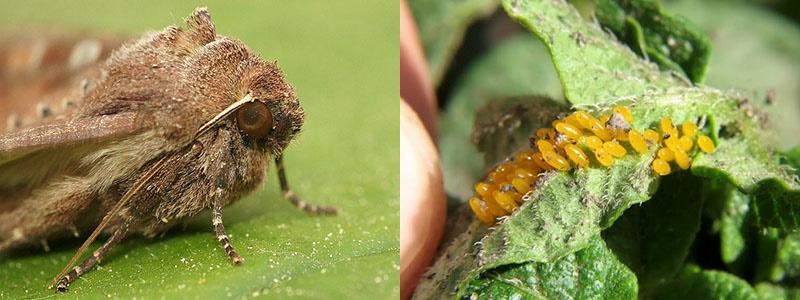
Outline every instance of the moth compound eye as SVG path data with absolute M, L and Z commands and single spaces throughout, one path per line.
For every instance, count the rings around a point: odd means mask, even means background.
M 252 102 L 243 105 L 238 109 L 236 117 L 237 125 L 242 132 L 251 137 L 256 138 L 261 138 L 266 136 L 271 132 L 273 121 L 272 115 L 271 113 L 265 104 L 258 102 Z

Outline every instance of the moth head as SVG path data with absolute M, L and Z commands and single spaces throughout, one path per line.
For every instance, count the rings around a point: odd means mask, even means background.
M 205 9 L 200 9 L 187 20 L 186 30 L 177 30 L 175 38 L 169 38 L 173 51 L 184 54 L 183 72 L 177 76 L 193 84 L 181 86 L 188 89 L 186 94 L 194 96 L 197 107 L 207 108 L 206 112 L 214 112 L 216 116 L 200 128 L 201 132 L 213 126 L 226 121 L 229 128 L 234 127 L 249 144 L 277 155 L 281 154 L 283 150 L 300 131 L 304 117 L 304 112 L 291 85 L 287 82 L 283 73 L 276 62 L 266 61 L 239 41 L 235 39 L 217 35 L 208 13 Z
M 252 97 L 253 101 L 242 104 L 233 115 L 236 127 L 245 139 L 267 147 L 273 154 L 280 155 L 293 138 L 300 132 L 304 119 L 304 112 L 291 86 L 286 82 L 282 73 L 274 63 L 266 63 L 260 67 L 255 68 L 252 76 L 245 77 L 244 84 L 247 89 L 247 93 L 244 97 Z
M 202 135 L 215 126 L 227 123 L 229 128 L 234 127 L 240 134 L 247 144 L 252 145 L 256 148 L 266 150 L 277 156 L 281 155 L 283 151 L 295 136 L 300 132 L 304 117 L 304 112 L 290 85 L 284 81 L 282 76 L 277 77 L 260 74 L 253 81 L 249 82 L 251 88 L 239 99 L 228 106 L 201 127 L 195 136 Z
M 297 134 L 302 126 L 304 114 L 293 88 L 288 82 L 276 62 L 266 61 L 240 41 L 233 38 L 218 35 L 209 13 L 205 8 L 199 8 L 187 19 L 184 28 L 171 26 L 159 32 L 151 33 L 122 47 L 114 53 L 104 67 L 104 76 L 88 96 L 93 102 L 84 109 L 84 115 L 107 115 L 133 111 L 153 115 L 154 122 L 167 129 L 169 136 L 180 139 L 197 137 L 219 126 L 238 131 L 248 145 L 252 145 L 257 149 L 279 155 Z M 200 128 L 193 133 L 185 128 Z

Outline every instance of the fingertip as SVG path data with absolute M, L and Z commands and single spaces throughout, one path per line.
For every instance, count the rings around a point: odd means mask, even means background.
M 400 238 L 401 242 L 400 253 L 401 299 L 408 299 L 412 294 L 420 277 L 429 266 L 437 250 L 441 237 L 446 217 L 446 206 L 442 182 L 442 174 L 438 151 L 419 117 L 404 101 L 400 101 L 400 113 L 401 187 L 401 210 L 400 214 L 401 224 Z
M 427 66 L 426 58 L 421 46 L 417 28 L 410 10 L 405 1 L 401 1 L 400 14 L 400 95 L 418 115 L 427 130 L 434 139 L 436 139 L 437 133 L 437 103 Z

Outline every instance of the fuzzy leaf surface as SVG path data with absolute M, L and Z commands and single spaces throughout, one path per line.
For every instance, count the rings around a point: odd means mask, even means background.
M 631 97 L 672 87 L 689 86 L 688 81 L 678 79 L 661 72 L 656 65 L 642 60 L 626 46 L 620 43 L 611 35 L 595 24 L 584 21 L 579 13 L 568 2 L 553 0 L 538 1 L 508 0 L 503 2 L 503 6 L 510 17 L 521 24 L 539 38 L 549 51 L 558 74 L 566 97 L 573 105 L 592 104 L 614 101 L 621 97 Z
M 637 299 L 637 278 L 614 254 L 605 244 L 601 238 L 595 237 L 587 247 L 551 263 L 529 263 L 505 266 L 485 273 L 479 278 L 469 283 L 466 287 L 465 295 L 481 297 L 490 297 L 510 299 Z

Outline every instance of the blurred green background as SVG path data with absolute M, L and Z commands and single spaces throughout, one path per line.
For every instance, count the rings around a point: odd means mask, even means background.
M 157 239 L 130 238 L 117 247 L 98 268 L 79 279 L 62 298 L 271 298 L 325 298 L 396 299 L 399 294 L 399 204 L 398 33 L 398 6 L 394 1 L 308 1 L 214 2 L 206 3 L 183 1 L 98 1 L 0 1 L 0 30 L 5 32 L 34 24 L 117 33 L 134 36 L 148 30 L 159 30 L 169 25 L 178 24 L 198 6 L 208 6 L 219 34 L 238 38 L 268 60 L 277 60 L 296 90 L 307 113 L 304 131 L 287 150 L 286 160 L 289 179 L 296 192 L 310 202 L 336 205 L 342 213 L 333 217 L 313 217 L 295 209 L 281 197 L 273 168 L 268 171 L 268 181 L 258 191 L 226 209 L 225 219 L 232 242 L 246 260 L 244 265 L 233 268 L 212 235 L 210 214 L 199 215 L 186 229 L 177 228 Z M 0 298 L 34 298 L 54 296 L 45 286 L 61 269 L 82 240 L 56 244 L 48 254 L 38 249 L 28 254 L 0 258 Z

